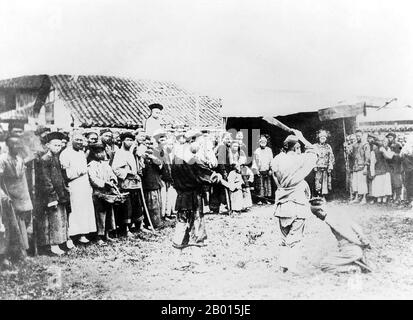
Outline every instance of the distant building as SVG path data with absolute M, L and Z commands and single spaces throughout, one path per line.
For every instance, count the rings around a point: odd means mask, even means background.
M 221 103 L 219 99 L 193 93 L 169 82 L 146 80 L 134 80 L 126 78 L 107 76 L 39 75 L 34 75 L 2 80 L 0 80 L 0 122 L 23 121 L 33 126 L 40 125 L 53 125 L 59 128 L 78 127 L 92 127 L 133 128 L 143 124 L 150 113 L 148 106 L 153 103 L 161 103 L 164 107 L 163 122 L 166 128 L 176 125 L 184 125 L 213 130 L 218 130 L 223 127 L 223 121 L 220 113 Z

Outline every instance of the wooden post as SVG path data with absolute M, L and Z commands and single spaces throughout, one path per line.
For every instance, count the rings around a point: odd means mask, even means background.
M 350 172 L 349 161 L 347 153 L 345 149 L 344 148 L 344 153 L 346 177 L 346 187 L 349 193 L 349 196 L 351 200 L 351 176 Z M 347 132 L 346 134 L 345 118 L 342 118 L 343 130 L 344 138 L 344 142 L 343 147 L 345 146 L 347 142 L 346 143 Z

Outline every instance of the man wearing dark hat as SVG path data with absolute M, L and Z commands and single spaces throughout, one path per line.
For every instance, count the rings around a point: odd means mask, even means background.
M 105 148 L 106 158 L 110 165 L 112 164 L 114 156 L 118 148 L 115 144 L 113 134 L 111 130 L 107 128 L 100 130 L 100 139 Z
M 112 165 L 113 170 L 118 179 L 119 186 L 121 192 L 129 192 L 129 197 L 125 203 L 121 205 L 119 205 L 116 211 L 116 224 L 120 226 L 122 235 L 127 237 L 131 236 L 130 230 L 132 223 L 138 224 L 137 230 L 139 230 L 141 226 L 140 225 L 143 219 L 142 210 L 142 204 L 140 198 L 140 188 L 142 188 L 141 178 L 138 174 L 138 167 L 136 158 L 133 152 L 132 146 L 134 145 L 135 137 L 132 133 L 127 131 L 120 134 L 122 145 L 120 149 L 116 151 Z
M 150 117 L 146 119 L 145 126 L 145 132 L 150 135 L 154 135 L 152 134 L 156 131 L 154 130 L 162 129 L 161 120 L 161 115 L 163 108 L 164 107 L 160 104 L 156 103 L 148 106 L 151 111 Z
M 10 123 L 8 128 L 9 134 L 10 136 L 17 137 L 22 137 L 24 132 L 24 123 L 20 122 L 14 122 Z
M 400 205 L 401 201 L 401 193 L 403 184 L 402 175 L 402 160 L 400 155 L 402 147 L 396 140 L 396 133 L 389 133 L 385 136 L 388 140 L 390 150 L 394 153 L 392 159 L 387 161 L 389 162 L 391 179 L 393 195 L 393 201 L 394 205 Z
M 271 162 L 271 168 L 277 188 L 275 195 L 275 211 L 274 215 L 278 218 L 279 226 L 282 234 L 282 238 L 280 252 L 280 266 L 283 272 L 296 270 L 296 265 L 298 257 L 298 246 L 302 240 L 306 220 L 310 214 L 309 200 L 311 196 L 310 188 L 305 180 L 306 176 L 313 170 L 316 165 L 317 159 L 317 152 L 313 145 L 305 139 L 300 131 L 294 130 L 295 135 L 291 135 L 286 138 L 284 142 L 284 152 L 279 153 Z M 300 140 L 306 146 L 306 152 L 301 154 Z
M 62 146 L 61 140 L 66 136 L 60 132 L 49 132 L 44 138 L 45 143 L 48 150 L 46 154 L 42 156 L 40 160 L 41 170 L 41 176 L 39 180 L 40 184 L 36 186 L 41 192 L 41 196 L 40 209 L 37 213 L 36 217 L 37 233 L 37 242 L 38 246 L 49 247 L 52 254 L 57 255 L 61 255 L 65 252 L 59 246 L 70 240 L 68 233 L 68 216 L 67 207 L 70 201 L 70 197 L 63 174 L 59 156 Z

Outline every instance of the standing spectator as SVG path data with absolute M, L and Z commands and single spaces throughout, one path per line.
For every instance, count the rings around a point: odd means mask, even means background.
M 406 193 L 406 199 L 408 206 L 413 207 L 413 135 L 409 135 L 406 140 L 406 144 L 402 148 L 400 155 L 402 160 L 402 167 L 404 172 L 404 176 Z
M 116 131 L 114 132 L 113 133 L 113 140 L 115 148 L 119 149 L 120 148 L 122 147 L 121 133 L 117 131 Z
M 393 202 L 395 206 L 399 206 L 401 203 L 401 198 L 403 182 L 402 177 L 402 161 L 400 155 L 402 147 L 396 140 L 396 135 L 393 133 L 389 133 L 385 136 L 388 140 L 390 149 L 393 153 L 393 158 L 389 162 L 391 178 L 393 194 Z
M 145 126 L 145 131 L 147 135 L 153 136 L 154 132 L 159 129 L 162 129 L 161 120 L 161 116 L 163 108 L 164 107 L 160 104 L 155 103 L 148 106 L 151 111 L 150 117 L 146 119 Z
M 123 132 L 120 137 L 122 142 L 122 147 L 118 150 L 117 150 L 113 160 L 112 167 L 113 170 L 118 179 L 119 186 L 122 193 L 128 192 L 129 196 L 126 202 L 118 206 L 116 210 L 116 224 L 120 227 L 121 235 L 128 237 L 133 236 L 130 232 L 132 222 L 134 222 L 137 230 L 140 230 L 141 224 L 143 220 L 142 208 L 142 204 L 140 196 L 140 189 L 142 186 L 142 180 L 138 173 L 138 169 L 137 160 L 134 154 L 132 147 L 134 143 L 135 137 L 131 132 Z
M 86 156 L 83 150 L 84 137 L 80 132 L 74 131 L 72 138 L 72 144 L 60 153 L 60 161 L 67 178 L 70 196 L 70 200 L 71 212 L 69 216 L 69 237 L 79 237 L 78 242 L 85 244 L 90 241 L 84 236 L 96 231 L 96 226 L 92 195 L 92 189 L 89 181 Z M 72 240 L 67 243 L 69 248 L 73 247 Z
M 246 164 L 242 164 L 244 165 L 241 165 L 241 173 L 243 181 L 242 188 L 243 197 L 245 210 L 247 210 L 252 207 L 252 200 L 250 188 L 251 182 L 252 184 L 254 180 L 254 176 L 252 171 Z
M 242 189 L 243 181 L 241 173 L 241 168 L 240 163 L 236 162 L 232 164 L 233 171 L 232 169 L 228 175 L 228 183 L 230 184 L 231 188 L 230 193 L 232 209 L 234 212 L 238 213 L 244 210 L 245 209 L 244 205 L 243 194 Z M 238 147 L 238 142 L 237 144 L 237 149 Z
M 5 153 L 0 155 L 0 185 L 2 189 L 2 193 L 1 197 L 2 201 L 5 205 L 2 209 L 3 222 L 5 229 L 6 240 L 5 249 L 5 256 L 2 258 L 7 260 L 10 258 L 15 261 L 24 260 L 27 254 L 26 251 L 29 247 L 27 228 L 31 223 L 31 212 L 33 208 L 26 178 L 26 168 L 23 160 L 19 154 L 23 147 L 21 139 L 17 137 L 10 136 L 6 138 L 6 144 L 9 150 Z
M 37 230 L 38 246 L 49 246 L 52 254 L 61 255 L 65 252 L 59 246 L 70 240 L 68 233 L 68 214 L 67 209 L 70 202 L 70 196 L 65 182 L 59 157 L 62 146 L 61 140 L 65 137 L 63 133 L 59 132 L 51 132 L 45 136 L 48 152 L 40 158 L 41 174 L 40 185 L 35 186 L 41 191 L 40 205 L 40 209 L 36 217 L 38 226 Z
M 391 182 L 390 169 L 387 160 L 392 158 L 392 152 L 386 150 L 387 144 L 387 138 L 378 138 L 375 142 L 372 149 L 371 153 L 370 168 L 372 180 L 371 187 L 371 196 L 375 198 L 371 203 L 377 202 L 379 204 L 383 203 L 383 204 L 387 203 L 387 198 L 392 195 Z
M 334 168 L 335 160 L 332 148 L 331 148 L 330 144 L 326 143 L 329 133 L 325 130 L 319 130 L 318 135 L 319 143 L 315 144 L 315 147 L 318 148 L 318 157 L 316 167 L 314 168 L 315 174 L 315 185 L 316 195 L 324 197 L 332 190 L 332 172 Z
M 355 135 L 351 134 L 346 137 L 346 141 L 344 143 L 345 166 L 346 174 L 346 190 L 349 192 L 350 196 L 350 200 L 353 193 L 352 186 L 352 169 L 354 165 L 354 159 L 352 155 L 351 156 L 352 145 L 356 142 L 355 137 Z
M 106 156 L 104 144 L 99 143 L 89 145 L 90 153 L 90 161 L 88 165 L 88 171 L 90 180 L 93 190 L 93 200 L 95 211 L 95 215 L 97 228 L 98 244 L 103 245 L 105 241 L 112 241 L 109 232 L 115 230 L 116 226 L 113 206 L 117 185 L 117 178 L 107 160 L 105 160 Z
M 267 145 L 268 142 L 266 137 L 262 135 L 259 140 L 259 148 L 256 149 L 253 156 L 253 160 L 252 169 L 254 174 L 258 176 L 258 194 L 260 198 L 258 204 L 267 203 L 266 198 L 270 198 L 272 194 L 271 185 L 271 178 L 272 172 L 270 166 L 271 162 L 273 158 L 273 153 L 271 149 Z
M 231 139 L 232 141 L 231 133 L 225 132 L 222 137 L 222 141 L 216 148 L 217 166 L 215 170 L 218 173 L 226 180 L 231 169 L 230 152 L 231 154 Z M 228 192 L 227 192 L 226 188 L 219 184 L 215 184 L 212 188 L 210 200 L 210 208 L 211 212 L 215 213 L 219 213 L 221 204 L 226 205 L 229 213 L 231 209 L 231 206 Z
M 243 152 L 247 157 L 248 153 L 248 149 L 245 143 L 244 142 L 244 136 L 242 131 L 241 130 L 236 133 L 235 141 L 236 140 L 237 140 L 239 144 L 239 147 L 240 151 L 244 151 Z
M 143 171 L 142 180 L 142 184 L 146 203 L 152 223 L 155 228 L 159 228 L 163 226 L 161 213 L 162 205 L 161 191 L 162 185 L 161 175 L 162 173 L 162 161 L 160 157 L 160 152 L 154 146 L 155 141 L 151 140 L 147 140 L 147 148 L 145 159 L 145 165 Z M 159 135 L 154 137 L 159 138 Z
M 353 198 L 351 203 L 355 203 L 360 202 L 360 204 L 366 204 L 366 196 L 368 192 L 367 181 L 367 177 L 368 169 L 370 158 L 370 148 L 369 144 L 363 141 L 363 134 L 361 130 L 356 130 L 356 141 L 350 150 L 350 155 L 353 159 L 352 178 L 352 184 Z
M 161 170 L 161 216 L 163 219 L 172 220 L 171 211 L 168 211 L 168 206 L 170 210 L 169 202 L 171 202 L 171 198 L 170 189 L 172 185 L 171 167 L 170 156 L 169 154 L 171 150 L 167 149 L 167 136 L 166 132 L 162 129 L 157 129 L 154 133 L 154 138 L 157 144 L 154 151 L 159 158 L 162 161 Z
M 94 144 L 98 142 L 99 136 L 97 132 L 93 130 L 91 130 L 87 132 L 85 136 L 86 136 L 88 145 Z
M 90 157 L 89 159 L 90 153 L 90 151 L 89 146 L 98 142 L 99 138 L 98 132 L 91 130 L 85 134 L 87 145 L 85 153 L 86 155 L 87 160 L 88 164 L 90 161 Z
M 105 148 L 106 158 L 106 160 L 108 160 L 110 165 L 112 165 L 114 156 L 116 152 L 119 148 L 118 147 L 115 143 L 114 136 L 111 130 L 109 129 L 102 129 L 100 132 L 100 137 L 101 141 Z

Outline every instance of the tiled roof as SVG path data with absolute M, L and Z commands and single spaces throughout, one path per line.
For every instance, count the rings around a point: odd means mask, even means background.
M 105 76 L 86 76 L 54 75 L 49 77 L 58 97 L 62 99 L 73 115 L 83 126 L 104 127 L 134 127 L 139 124 L 143 124 L 150 113 L 148 106 L 152 103 L 161 103 L 164 107 L 164 123 L 167 125 L 179 123 L 196 126 L 196 96 L 172 83 L 148 80 L 135 80 L 124 78 Z M 219 99 L 202 96 L 199 100 L 199 123 L 201 127 L 220 127 L 222 123 L 220 112 L 221 104 Z
M 48 76 L 46 75 L 32 75 L 30 76 L 26 76 L 0 80 L 0 89 L 40 89 L 44 82 L 48 80 Z

